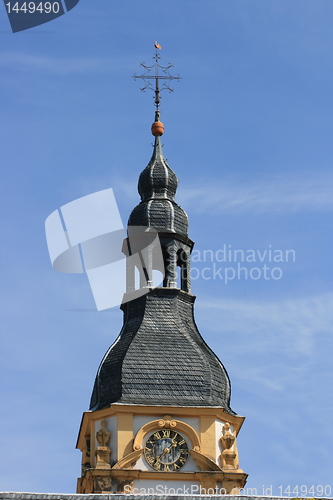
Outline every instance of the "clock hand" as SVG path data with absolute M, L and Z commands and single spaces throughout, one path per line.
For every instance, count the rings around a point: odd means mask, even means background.
M 166 454 L 170 452 L 170 450 L 167 446 L 163 451 L 162 453 L 158 458 L 159 460 Z
M 172 440 L 172 442 L 171 446 L 167 447 L 163 450 L 163 452 L 160 456 L 161 458 L 164 454 L 169 453 L 170 453 L 170 451 L 172 447 L 176 447 L 178 445 L 176 441 L 175 442 L 173 438 Z
M 159 463 L 161 459 L 165 454 L 169 452 L 169 449 L 167 448 L 165 448 L 160 456 L 157 457 L 156 460 L 155 464 Z
M 162 453 L 159 457 L 156 458 L 156 460 L 155 464 L 159 462 L 160 462 L 161 458 L 165 455 L 169 453 L 170 453 L 171 448 L 177 446 L 177 442 L 172 439 L 172 443 L 170 447 L 165 447 Z

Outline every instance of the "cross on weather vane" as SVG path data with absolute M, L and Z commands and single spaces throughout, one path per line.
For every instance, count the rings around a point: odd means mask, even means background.
M 161 98 L 160 93 L 163 90 L 169 90 L 169 92 L 173 92 L 175 90 L 170 87 L 171 80 L 175 80 L 180 81 L 181 78 L 178 75 L 177 77 L 173 76 L 169 73 L 169 69 L 173 67 L 173 64 L 169 64 L 168 66 L 164 67 L 159 64 L 160 57 L 157 51 L 162 49 L 161 45 L 155 41 L 154 46 L 156 50 L 155 54 L 153 57 L 156 63 L 151 66 L 147 66 L 144 62 L 139 64 L 146 70 L 142 75 L 133 75 L 134 80 L 139 79 L 143 79 L 145 86 L 139 90 L 144 91 L 147 89 L 150 89 L 154 91 L 155 95 L 154 99 L 155 105 L 155 111 L 159 116 L 159 107 Z M 153 86 L 151 80 L 155 80 L 155 89 Z M 153 69 L 155 70 L 154 74 L 150 74 Z M 160 87 L 160 81 L 163 81 L 163 83 Z M 162 74 L 160 74 L 159 70 L 162 70 Z

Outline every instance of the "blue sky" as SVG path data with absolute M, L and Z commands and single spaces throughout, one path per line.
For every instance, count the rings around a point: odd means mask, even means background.
M 203 257 L 203 250 L 240 249 L 245 251 L 295 250 L 295 261 L 264 264 L 281 269 L 281 279 L 271 279 L 205 279 L 214 268 L 237 267 L 236 262 L 192 262 L 200 278 L 193 280 L 193 292 L 196 296 L 196 321 L 203 336 L 225 365 L 232 381 L 232 409 L 247 417 L 238 439 L 241 466 L 249 475 L 248 485 L 262 494 L 262 487 L 273 486 L 273 494 L 280 494 L 279 486 L 332 485 L 332 447 L 332 219 L 333 199 L 332 94 L 333 4 L 331 0 L 187 0 L 158 3 L 150 1 L 81 0 L 72 11 L 48 24 L 12 35 L 4 7 L 1 14 L 2 178 L 2 249 L 1 474 L 0 491 L 74 492 L 80 471 L 80 452 L 74 449 L 82 412 L 87 410 L 96 371 L 104 353 L 120 331 L 123 315 L 117 308 L 97 313 L 86 275 L 64 275 L 52 270 L 45 241 L 44 221 L 51 212 L 72 200 L 109 187 L 113 187 L 124 224 L 139 199 L 136 189 L 138 175 L 150 159 L 152 139 L 150 128 L 154 115 L 152 94 L 141 92 L 130 75 L 140 72 L 139 62 L 153 63 L 153 41 L 161 42 L 161 64 L 174 63 L 174 74 L 182 76 L 172 95 L 164 92 L 161 110 L 165 126 L 164 153 L 179 179 L 177 200 L 190 216 L 190 236 Z M 250 270 L 264 265 L 259 261 L 243 263 Z

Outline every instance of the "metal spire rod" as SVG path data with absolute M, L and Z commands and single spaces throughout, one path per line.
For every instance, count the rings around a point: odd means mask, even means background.
M 177 77 L 170 75 L 169 69 L 173 67 L 173 64 L 169 64 L 168 66 L 164 67 L 159 64 L 160 57 L 157 50 L 161 50 L 162 46 L 155 41 L 154 46 L 156 50 L 153 58 L 156 62 L 151 66 L 149 66 L 144 63 L 139 63 L 145 70 L 142 75 L 133 75 L 134 80 L 141 79 L 144 81 L 144 87 L 139 90 L 144 91 L 147 89 L 153 90 L 155 95 L 154 97 L 155 109 L 156 113 L 159 113 L 159 107 L 161 98 L 160 94 L 162 90 L 169 90 L 169 92 L 173 92 L 175 90 L 170 87 L 170 81 L 175 80 L 180 81 L 181 77 L 177 76 Z M 155 80 L 155 89 L 153 86 L 151 80 Z M 160 88 L 160 80 L 165 80 Z M 153 68 L 155 69 L 154 74 L 150 74 Z M 159 70 L 162 70 L 163 75 L 159 73 Z

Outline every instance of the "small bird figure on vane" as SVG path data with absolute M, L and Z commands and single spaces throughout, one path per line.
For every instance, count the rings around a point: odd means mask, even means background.
M 154 47 L 157 49 L 162 49 L 161 45 L 156 41 L 154 43 Z

